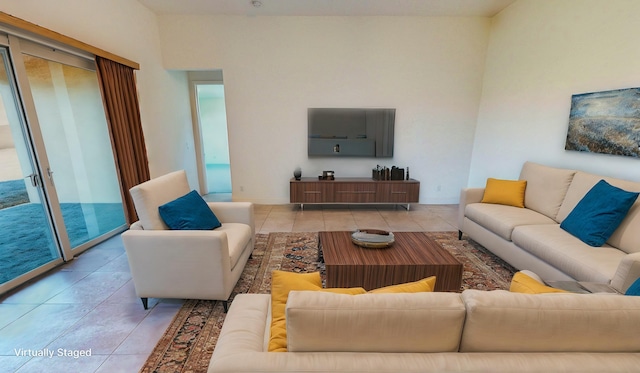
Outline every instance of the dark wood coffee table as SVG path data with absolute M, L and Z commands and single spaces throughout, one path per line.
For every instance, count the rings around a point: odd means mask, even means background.
M 420 232 L 394 232 L 395 242 L 391 247 L 379 249 L 365 248 L 355 245 L 351 240 L 351 231 L 338 231 L 336 232 L 319 232 L 319 251 L 323 258 L 326 268 L 326 287 L 362 287 L 368 290 L 391 285 L 419 280 L 431 276 L 437 276 L 435 291 L 460 291 L 463 267 L 452 255 L 424 233 Z

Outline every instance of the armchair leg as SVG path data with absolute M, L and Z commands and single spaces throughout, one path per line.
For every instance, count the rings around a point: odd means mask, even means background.
M 463 232 L 460 230 L 458 232 L 458 239 L 461 240 Z
M 142 303 L 145 310 L 149 309 L 148 308 L 148 298 L 144 297 L 146 298 L 141 298 Z
M 228 301 L 224 300 L 226 301 L 222 301 L 224 312 L 225 313 L 229 312 L 228 311 Z

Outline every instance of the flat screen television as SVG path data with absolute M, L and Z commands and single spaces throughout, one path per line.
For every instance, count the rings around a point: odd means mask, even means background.
M 393 157 L 394 139 L 395 109 L 385 108 L 308 108 L 308 156 L 313 157 Z

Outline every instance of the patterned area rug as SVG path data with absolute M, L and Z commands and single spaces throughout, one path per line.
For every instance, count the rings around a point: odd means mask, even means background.
M 221 301 L 187 300 L 158 343 L 140 372 L 147 373 L 155 372 L 160 373 L 202 373 L 206 371 L 225 317 Z M 255 250 L 233 292 L 232 297 L 239 293 L 269 293 L 271 284 L 271 271 L 278 269 L 296 272 L 307 272 L 320 271 L 324 278 L 324 266 L 317 262 L 318 252 L 318 233 L 287 233 L 256 234 Z M 468 289 L 494 290 L 508 288 L 515 269 L 473 241 L 457 239 L 457 232 L 430 232 L 426 233 L 438 242 L 463 264 L 463 278 L 461 290 Z

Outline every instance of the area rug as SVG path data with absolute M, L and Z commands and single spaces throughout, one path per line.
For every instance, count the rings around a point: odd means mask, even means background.
M 202 373 L 206 371 L 226 315 L 223 311 L 222 301 L 187 300 L 154 349 L 140 372 L 145 373 Z M 271 284 L 271 271 L 278 269 L 302 273 L 307 272 L 320 271 L 324 281 L 324 269 L 322 264 L 317 262 L 318 252 L 318 233 L 297 233 L 286 233 L 257 234 L 255 248 L 252 255 L 244 270 L 231 298 L 240 293 L 269 293 Z M 457 239 L 457 232 L 427 232 L 429 236 L 437 241 L 463 264 L 463 278 L 461 290 L 468 289 L 494 290 L 508 288 L 515 269 L 473 241 Z

